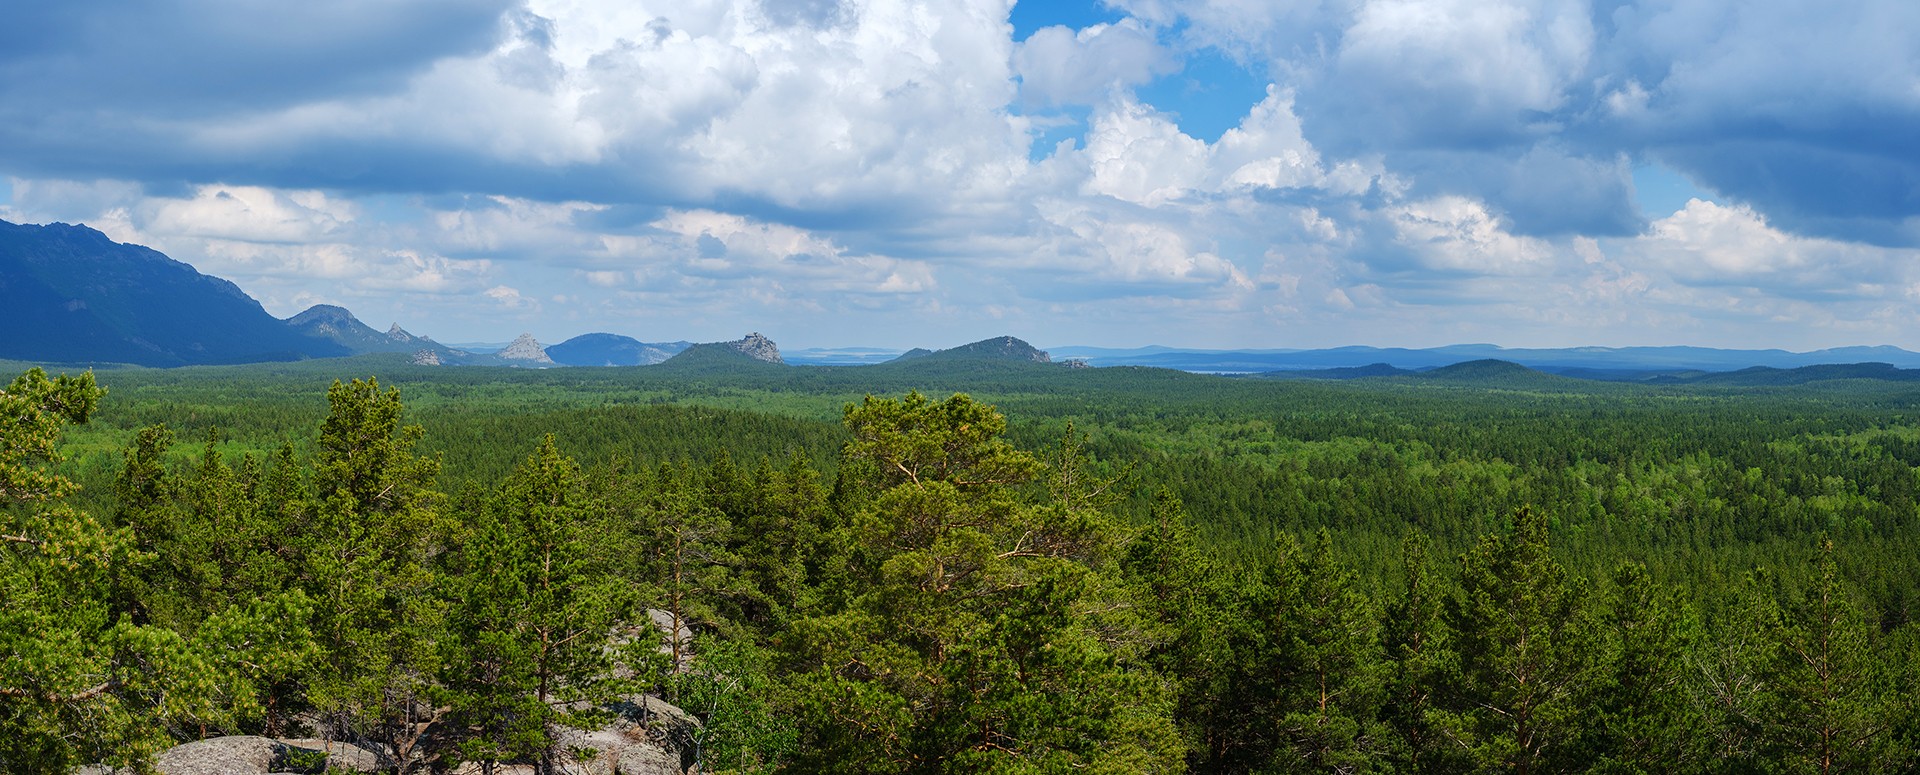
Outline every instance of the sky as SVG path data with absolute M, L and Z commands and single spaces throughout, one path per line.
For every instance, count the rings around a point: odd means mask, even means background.
M 1912 0 L 771 0 L 104 0 L 84 3 L 9 2 L 0 36 L 0 220 L 84 223 L 234 281 L 282 318 L 322 302 L 451 343 L 613 332 L 648 341 L 717 341 L 759 330 L 784 346 L 946 347 L 1007 333 L 1043 345 L 1218 347 L 1687 345 L 1805 349 L 1867 343 L 1920 348 L 1920 9 Z

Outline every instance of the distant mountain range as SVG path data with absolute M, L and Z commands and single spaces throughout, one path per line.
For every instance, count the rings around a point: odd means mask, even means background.
M 1485 343 L 1417 349 L 1355 346 L 1319 349 L 1185 349 L 1157 346 L 1126 349 L 1067 346 L 1044 351 L 1008 335 L 947 349 L 813 348 L 783 354 L 771 340 L 757 333 L 733 342 L 694 344 L 684 341 L 650 343 L 614 333 L 589 333 L 546 347 L 527 334 L 507 345 L 445 345 L 393 325 L 383 332 L 363 323 L 345 308 L 321 304 L 281 321 L 236 286 L 143 246 L 115 243 L 96 229 L 68 224 L 22 225 L 0 223 L 0 359 L 52 363 L 170 366 L 298 360 L 375 353 L 401 353 L 424 365 L 591 366 L 670 366 L 681 369 L 835 365 L 1012 363 L 1158 367 L 1184 371 L 1295 379 L 1460 379 L 1514 383 L 1541 376 L 1664 384 L 1770 385 L 1846 379 L 1920 382 L 1920 354 L 1892 346 L 1850 347 L 1796 353 L 1777 349 L 1723 349 L 1681 346 L 1657 347 L 1505 348 Z
M 898 358 L 902 353 L 900 349 L 872 347 L 845 347 L 843 348 L 807 348 L 783 351 L 784 358 L 789 364 L 798 365 L 839 366 L 868 365 L 882 363 Z
M 1404 370 L 1381 363 L 1363 367 L 1274 371 L 1247 376 L 1265 379 L 1322 380 L 1388 380 L 1465 385 L 1513 389 L 1564 389 L 1592 383 L 1595 379 L 1567 374 L 1555 374 L 1503 360 L 1476 360 L 1425 370 Z M 1642 372 L 1642 377 L 1631 381 L 1616 377 L 1600 381 L 1630 381 L 1656 385 L 1693 385 L 1735 387 L 1786 387 L 1821 382 L 1868 380 L 1887 382 L 1920 382 L 1920 369 L 1902 369 L 1886 363 L 1817 364 L 1786 369 L 1760 366 L 1727 372 Z
M 1877 362 L 1904 368 L 1920 368 L 1920 354 L 1892 346 L 1848 347 L 1797 353 L 1778 349 L 1744 350 L 1680 346 L 1654 347 L 1505 348 L 1489 344 L 1466 344 L 1422 349 L 1382 348 L 1360 346 L 1299 350 L 1211 350 L 1150 347 L 1127 349 L 1083 347 L 1052 347 L 1054 357 L 1086 360 L 1092 366 L 1137 365 L 1213 373 L 1305 372 L 1314 370 L 1388 367 L 1406 370 L 1430 369 L 1476 360 L 1501 360 L 1546 372 L 1592 379 L 1638 380 L 1691 371 L 1729 371 L 1758 366 L 1784 369 L 1823 364 Z

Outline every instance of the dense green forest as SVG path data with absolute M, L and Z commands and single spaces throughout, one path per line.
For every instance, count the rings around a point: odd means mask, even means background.
M 806 369 L 722 360 L 625 369 L 437 369 L 370 357 L 261 366 L 112 370 L 55 378 L 30 370 L 0 394 L 0 770 L 61 772 L 87 762 L 136 763 L 173 742 L 220 734 L 313 732 L 376 745 L 428 770 L 470 760 L 556 766 L 555 729 L 592 723 L 615 698 L 653 691 L 701 716 L 700 760 L 712 772 L 1920 772 L 1920 426 L 1920 389 L 1865 379 L 1760 389 L 1596 383 L 1498 371 L 1329 383 L 1222 378 L 1151 369 L 1088 369 L 989 361 Z M 691 655 L 608 647 L 606 634 L 645 622 L 647 608 L 671 611 L 698 632 Z

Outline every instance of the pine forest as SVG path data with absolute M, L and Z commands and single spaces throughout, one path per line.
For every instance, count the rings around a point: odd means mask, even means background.
M 1624 385 L 1504 372 L 1449 379 L 1280 380 L 982 361 L 833 368 L 714 363 L 619 369 L 438 369 L 380 355 L 285 364 L 87 371 L 12 364 L 0 400 L 0 771 L 65 774 L 94 764 L 143 771 L 179 744 L 226 736 L 345 741 L 393 772 L 611 772 L 607 752 L 580 735 L 637 712 L 668 715 L 677 770 L 722 773 L 1917 773 L 1920 759 L 1920 388 L 1848 379 L 1769 387 Z M 316 759 L 283 766 L 311 773 L 344 766 Z

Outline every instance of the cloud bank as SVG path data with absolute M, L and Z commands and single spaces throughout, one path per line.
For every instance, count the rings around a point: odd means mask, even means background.
M 1920 6 L 1896 0 L 1854 0 L 1830 7 L 1706 0 L 1362 0 L 1249 4 L 1232 0 L 1108 0 L 1095 23 L 1015 29 L 1007 0 L 432 0 L 329 3 L 294 9 L 241 0 L 159 0 L 24 8 L 0 35 L 0 218 L 82 221 L 235 280 L 281 316 L 322 300 L 447 339 L 503 339 L 525 329 L 552 340 L 597 329 L 656 339 L 718 339 L 756 328 L 792 344 L 948 345 L 1009 331 L 1045 343 L 1297 346 L 1495 341 L 1502 344 L 1913 345 L 1920 286 L 1920 78 Z M 1647 167 L 1693 182 L 1699 196 L 1674 212 L 1648 212 L 1633 181 Z

